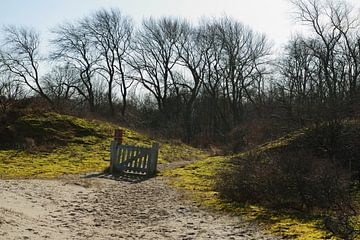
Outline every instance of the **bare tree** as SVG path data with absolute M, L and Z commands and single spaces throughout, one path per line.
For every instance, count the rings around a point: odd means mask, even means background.
M 342 64 L 340 64 L 341 67 L 339 71 L 343 72 L 342 77 L 345 78 L 341 82 L 346 83 L 341 86 L 342 90 L 339 91 L 344 92 L 348 100 L 350 107 L 353 108 L 357 104 L 355 100 L 358 100 L 358 84 L 360 76 L 360 37 L 359 33 L 360 29 L 360 16 L 359 12 L 355 12 L 353 6 L 352 6 L 346 2 L 334 2 L 329 2 L 330 16 L 329 15 L 332 26 L 339 31 L 342 35 L 342 40 L 339 47 L 341 49 L 340 53 L 342 56 Z M 350 109 L 351 112 L 354 109 Z
M 312 53 L 320 61 L 319 72 L 319 81 L 323 79 L 327 91 L 326 95 L 329 105 L 328 109 L 329 114 L 328 118 L 335 121 L 339 116 L 339 104 L 341 101 L 339 93 L 342 78 L 341 69 L 342 62 L 339 53 L 339 47 L 341 44 L 341 40 L 344 32 L 347 32 L 348 26 L 346 21 L 348 13 L 349 12 L 342 7 L 347 5 L 333 4 L 335 3 L 331 1 L 298 0 L 291 1 L 297 10 L 296 15 L 297 19 L 312 29 L 314 34 L 312 40 L 305 42 Z M 346 4 L 343 0 L 342 3 Z
M 15 77 L 15 76 L 10 73 L 0 74 L 0 112 L 4 113 L 5 112 L 9 109 L 10 109 L 14 101 L 15 100 L 23 98 L 25 96 L 25 92 L 22 85 L 21 81 L 18 81 Z
M 224 90 L 232 112 L 233 124 L 237 124 L 241 121 L 243 114 L 242 106 L 245 98 L 250 98 L 248 90 L 253 84 L 255 77 L 259 75 L 259 71 L 265 70 L 261 66 L 267 64 L 267 57 L 270 53 L 270 46 L 265 36 L 261 34 L 255 33 L 250 29 L 246 27 L 242 24 L 228 17 L 225 17 L 215 22 L 217 43 L 222 45 L 220 55 L 221 57 L 219 67 L 222 73 Z
M 35 30 L 22 27 L 8 26 L 3 29 L 2 47 L 0 51 L 0 68 L 14 76 L 18 80 L 22 82 L 34 92 L 38 94 L 52 104 L 51 100 L 43 90 L 39 73 L 39 69 L 42 59 L 39 50 L 40 41 L 39 38 L 39 34 Z
M 122 98 L 122 107 L 121 112 L 124 117 L 127 104 L 127 94 L 132 82 L 126 77 L 126 60 L 128 56 L 130 48 L 129 49 L 133 28 L 132 20 L 129 17 L 122 15 L 120 11 L 115 9 L 108 10 L 100 10 L 82 21 L 82 27 L 89 32 L 89 34 L 92 38 L 94 44 L 101 57 L 99 62 L 99 73 L 103 75 L 108 84 L 108 91 L 107 93 L 109 106 L 111 115 L 114 115 L 113 93 L 114 83 L 117 82 L 120 87 L 120 91 Z
M 359 51 L 360 47 L 359 38 L 359 14 L 353 12 L 351 6 L 345 1 L 326 1 L 304 0 L 293 0 L 292 2 L 297 9 L 296 16 L 298 20 L 310 28 L 312 34 L 310 38 L 303 42 L 317 60 L 316 69 L 316 87 L 313 91 L 317 97 L 318 101 L 324 103 L 316 110 L 320 111 L 323 109 L 323 116 L 321 120 L 329 126 L 328 131 L 329 136 L 327 152 L 334 163 L 338 157 L 336 153 L 340 144 L 339 139 L 341 124 L 344 117 L 351 117 L 355 106 L 359 103 L 357 97 L 359 93 L 358 83 L 360 74 L 359 69 L 359 64 L 360 56 Z M 352 169 L 352 161 L 349 157 L 349 169 Z
M 74 24 L 67 23 L 59 26 L 52 31 L 55 37 L 51 42 L 54 47 L 54 49 L 51 55 L 52 59 L 56 60 L 60 60 L 76 71 L 78 76 L 75 81 L 73 81 L 70 87 L 75 88 L 80 95 L 87 101 L 91 112 L 95 112 L 95 96 L 94 83 L 95 79 L 94 76 L 97 64 L 100 58 L 98 52 L 94 51 L 91 38 L 85 29 L 84 30 L 78 22 Z
M 322 98 L 323 93 L 324 95 L 321 85 L 318 81 L 317 75 L 319 64 L 318 59 L 314 56 L 302 37 L 298 36 L 290 41 L 286 47 L 283 55 L 278 64 L 278 70 L 283 81 L 279 83 L 282 87 L 283 91 L 286 93 L 282 99 L 283 104 L 287 111 L 287 121 L 292 122 L 294 119 L 299 125 L 299 127 L 304 127 L 306 120 L 314 121 L 313 117 L 319 116 L 317 112 L 315 115 L 313 108 L 320 108 L 321 101 L 317 101 Z
M 47 94 L 52 100 L 58 109 L 63 108 L 66 104 L 75 94 L 76 89 L 72 87 L 77 77 L 76 74 L 77 74 L 75 70 L 71 69 L 69 65 L 59 66 L 54 67 L 51 71 L 44 76 L 44 89 Z
M 202 88 L 202 96 L 207 103 L 207 107 L 205 115 L 207 116 L 208 124 L 208 129 L 205 131 L 213 137 L 231 129 L 230 128 L 230 122 L 227 116 L 228 109 L 223 105 L 224 93 L 223 84 L 224 82 L 223 67 L 221 63 L 223 50 L 224 46 L 221 39 L 218 38 L 217 33 L 217 27 L 216 20 L 209 20 L 205 19 L 200 25 L 199 30 L 202 36 L 201 39 L 202 45 L 210 47 L 206 52 L 205 50 L 203 57 L 206 63 L 206 72 L 203 81 Z
M 190 76 L 185 75 L 173 82 L 177 88 L 181 89 L 179 92 L 185 104 L 184 121 L 186 133 L 185 139 L 189 142 L 192 138 L 194 129 L 193 130 L 194 114 L 194 105 L 202 86 L 207 70 L 209 57 L 212 45 L 208 41 L 207 29 L 203 27 L 195 28 L 184 22 L 183 25 L 183 34 L 182 36 L 176 45 L 178 50 L 179 58 L 178 64 L 186 69 Z
M 168 117 L 168 102 L 167 102 L 172 90 L 174 78 L 173 70 L 179 58 L 176 45 L 183 34 L 184 29 L 183 22 L 173 18 L 162 18 L 158 20 L 151 18 L 143 21 L 142 27 L 135 37 L 133 48 L 134 51 L 132 55 L 131 64 L 134 70 L 134 79 L 138 80 L 142 85 L 146 89 L 152 94 L 156 101 L 160 112 L 166 117 Z

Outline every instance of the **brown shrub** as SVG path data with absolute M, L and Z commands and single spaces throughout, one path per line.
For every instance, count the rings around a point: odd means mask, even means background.
M 219 191 L 221 196 L 227 199 L 244 204 L 256 204 L 275 209 L 279 209 L 294 210 L 306 213 L 323 213 L 325 226 L 332 232 L 345 239 L 349 239 L 357 233 L 356 226 L 350 222 L 356 214 L 356 207 L 354 207 L 353 195 L 357 190 L 351 180 L 351 175 L 349 171 L 343 168 L 329 159 L 325 158 L 316 157 L 310 152 L 302 149 L 287 154 L 271 153 L 262 153 L 250 152 L 243 158 L 238 157 L 231 159 L 233 166 L 231 170 L 220 172 L 217 177 L 217 181 L 216 190 Z
M 263 154 L 249 153 L 243 158 L 236 158 L 232 159 L 233 166 L 232 170 L 219 173 L 217 180 L 217 190 L 226 198 L 240 202 L 247 203 L 256 203 L 275 208 L 288 208 L 297 209 L 303 211 L 309 211 L 315 208 L 324 209 L 330 209 L 343 202 L 350 203 L 349 190 L 351 185 L 350 176 L 345 170 L 337 167 L 331 162 L 326 159 L 316 158 L 302 151 L 285 156 L 275 155 L 270 156 Z

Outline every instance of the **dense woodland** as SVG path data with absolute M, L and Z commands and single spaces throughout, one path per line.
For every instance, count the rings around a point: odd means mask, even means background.
M 337 218 L 348 227 L 349 217 L 355 211 L 348 195 L 353 193 L 354 185 L 360 178 L 359 130 L 358 124 L 360 109 L 360 12 L 345 1 L 291 0 L 294 12 L 293 17 L 297 24 L 305 26 L 306 32 L 292 37 L 284 47 L 276 50 L 266 36 L 253 30 L 248 26 L 230 17 L 214 18 L 205 18 L 195 23 L 177 17 L 147 18 L 139 25 L 135 25 L 133 20 L 118 9 L 103 9 L 72 22 L 62 23 L 52 28 L 50 42 L 41 42 L 41 34 L 34 29 L 9 25 L 2 29 L 0 51 L 0 115 L 4 116 L 17 107 L 27 105 L 48 110 L 107 119 L 171 138 L 179 138 L 186 142 L 202 147 L 219 146 L 226 152 L 239 152 L 299 129 L 312 129 L 307 138 L 286 149 L 286 153 L 273 151 L 267 157 L 251 154 L 240 164 L 237 158 L 232 160 L 236 166 L 233 172 L 222 173 L 219 187 L 227 198 L 248 202 L 264 203 L 273 207 L 291 206 L 306 212 L 320 207 L 344 214 Z M 236 193 L 249 191 L 246 198 Z M 282 198 L 274 204 L 274 194 Z M 346 228 L 341 234 L 350 235 Z M 288 194 L 291 187 L 294 195 Z M 271 185 L 266 179 L 273 179 Z
M 176 17 L 145 18 L 140 26 L 135 26 L 132 19 L 117 9 L 101 10 L 73 22 L 63 23 L 51 29 L 51 43 L 42 43 L 40 34 L 34 29 L 9 25 L 2 29 L 0 58 L 1 80 L 0 90 L 2 111 L 9 109 L 13 101 L 36 96 L 45 100 L 50 107 L 56 110 L 104 116 L 134 124 L 145 129 L 155 129 L 173 137 L 179 137 L 188 142 L 199 144 L 222 142 L 226 139 L 234 140 L 233 150 L 277 136 L 284 132 L 324 121 L 335 121 L 346 118 L 354 118 L 358 114 L 360 61 L 359 18 L 357 11 L 344 1 L 330 2 L 309 0 L 293 1 L 295 13 L 294 19 L 307 26 L 308 33 L 295 36 L 279 51 L 275 51 L 266 36 L 229 17 L 214 19 L 206 18 L 195 24 Z M 256 135 L 256 140 L 246 135 Z

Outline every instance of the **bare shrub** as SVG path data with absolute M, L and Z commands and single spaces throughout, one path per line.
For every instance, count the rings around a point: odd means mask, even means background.
M 234 153 L 248 150 L 253 148 L 270 140 L 275 139 L 286 133 L 282 127 L 278 126 L 279 124 L 271 120 L 266 121 L 258 119 L 254 119 L 248 122 L 245 122 L 233 128 L 227 135 L 228 145 L 227 147 L 229 152 L 234 152 Z
M 326 159 L 316 158 L 308 154 L 304 151 L 300 151 L 289 155 L 283 156 L 262 154 L 251 152 L 243 158 L 236 158 L 232 159 L 234 168 L 229 172 L 223 172 L 219 174 L 217 188 L 223 196 L 234 200 L 246 203 L 259 203 L 264 204 L 270 207 L 282 207 L 308 211 L 316 208 L 325 209 L 329 209 L 340 203 L 349 202 L 350 174 L 344 170 L 338 168 L 332 163 Z
M 237 157 L 230 160 L 234 167 L 230 170 L 224 171 L 218 174 L 217 179 L 217 189 L 224 198 L 245 204 L 257 204 L 276 209 L 282 209 L 293 210 L 308 213 L 321 213 L 325 216 L 325 225 L 330 230 L 340 236 L 345 237 L 352 235 L 356 232 L 351 222 L 351 218 L 356 212 L 353 206 L 352 191 L 353 186 L 350 172 L 335 164 L 329 159 L 316 157 L 305 149 L 299 149 L 298 151 L 294 151 L 290 154 L 255 152 L 249 152 L 243 157 Z

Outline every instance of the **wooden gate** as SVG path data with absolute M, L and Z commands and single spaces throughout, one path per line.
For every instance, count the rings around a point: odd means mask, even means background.
M 151 148 L 140 147 L 121 144 L 116 140 L 111 143 L 110 164 L 110 169 L 112 173 L 116 172 L 120 172 L 136 174 L 144 175 L 149 176 L 154 176 L 156 173 L 159 144 L 158 143 L 154 143 Z

